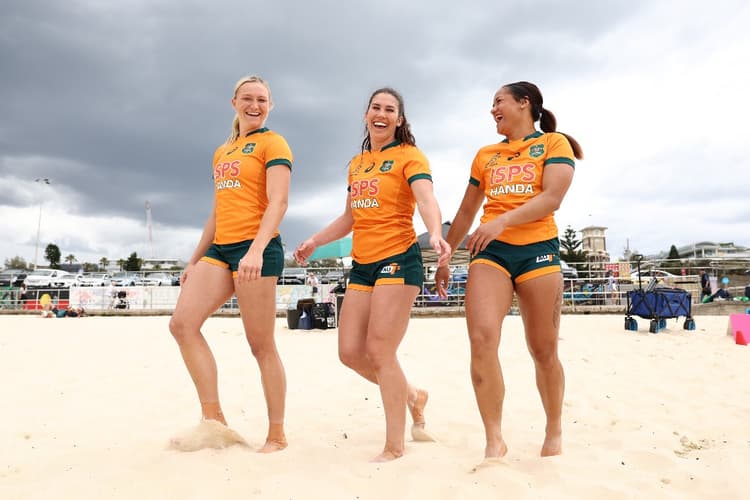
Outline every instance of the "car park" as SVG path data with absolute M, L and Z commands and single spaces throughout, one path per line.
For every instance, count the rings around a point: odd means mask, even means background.
M 53 269 L 38 269 L 28 274 L 23 283 L 29 288 L 52 288 L 54 282 L 66 275 L 71 274 L 64 271 Z
M 298 285 L 296 284 L 304 285 L 306 281 L 307 271 L 305 268 L 285 268 L 282 273 L 278 280 L 278 284 L 285 285 Z
M 23 283 L 28 273 L 24 270 L 16 269 L 7 269 L 0 272 L 0 288 L 13 287 L 20 287 Z
M 69 288 L 72 286 L 78 286 L 79 284 L 80 275 L 77 275 L 63 271 L 60 271 L 57 276 L 52 279 L 51 284 L 52 288 Z
M 144 285 L 149 286 L 172 286 L 173 282 L 172 276 L 168 273 L 164 272 L 156 272 L 145 275 L 142 280 Z
M 110 282 L 111 278 L 109 274 L 105 273 L 87 273 L 79 278 L 78 283 L 81 286 L 108 286 Z
M 111 277 L 111 281 L 114 286 L 137 286 L 143 284 L 140 276 L 134 273 L 124 272 L 115 272 Z
M 337 283 L 343 279 L 344 275 L 342 271 L 336 270 L 329 271 L 320 278 L 320 282 L 323 284 L 333 284 Z

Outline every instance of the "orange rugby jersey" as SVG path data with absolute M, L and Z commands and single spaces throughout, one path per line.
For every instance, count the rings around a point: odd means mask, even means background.
M 225 244 L 238 242 L 255 238 L 268 203 L 266 188 L 266 169 L 276 166 L 283 166 L 291 169 L 293 158 L 292 153 L 285 139 L 280 135 L 264 127 L 240 137 L 231 144 L 217 147 L 213 160 L 213 176 L 215 187 L 216 219 L 214 244 Z M 274 232 L 274 236 L 279 235 L 277 227 Z
M 416 202 L 410 187 L 411 183 L 418 179 L 432 179 L 427 159 L 421 151 L 415 147 L 395 141 L 378 151 L 367 151 L 354 157 L 349 164 L 348 188 L 351 199 L 351 209 L 354 221 L 353 226 L 352 257 L 359 263 L 372 263 L 405 252 L 416 240 L 416 235 L 413 225 L 413 219 Z
M 541 192 L 543 175 L 545 168 L 562 168 L 575 167 L 573 150 L 564 135 L 557 133 L 543 133 L 538 131 L 519 140 L 510 142 L 506 139 L 502 142 L 481 148 L 473 160 L 469 182 L 483 191 L 486 198 L 480 223 L 488 222 L 501 214 L 520 206 Z M 550 213 L 539 220 L 506 228 L 496 240 L 515 245 L 523 245 L 548 240 L 558 236 L 558 230 L 554 218 L 554 213 Z

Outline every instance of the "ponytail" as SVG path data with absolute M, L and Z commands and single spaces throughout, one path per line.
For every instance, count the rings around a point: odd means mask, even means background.
M 540 127 L 543 132 L 557 132 L 556 128 L 557 124 L 556 119 L 552 112 L 543 107 L 543 98 L 540 90 L 535 84 L 525 81 L 521 81 L 502 86 L 502 87 L 512 94 L 514 99 L 519 102 L 525 99 L 529 100 L 531 117 L 533 122 L 540 121 Z M 572 148 L 574 155 L 577 159 L 583 159 L 583 154 L 582 149 L 578 142 L 571 136 L 565 133 L 561 133 L 569 142 Z
M 547 109 L 541 107 L 540 120 L 540 127 L 543 132 L 557 132 L 556 127 L 556 119 L 553 113 Z M 559 132 L 566 137 L 572 148 L 575 158 L 579 159 L 583 159 L 583 153 L 580 144 L 571 136 L 565 133 Z

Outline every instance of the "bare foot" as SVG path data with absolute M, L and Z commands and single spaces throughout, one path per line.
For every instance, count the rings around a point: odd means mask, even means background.
M 420 389 L 416 389 L 416 398 L 412 401 L 407 401 L 407 405 L 412 417 L 414 424 L 424 427 L 425 421 L 424 414 L 424 410 L 429 396 L 426 390 Z
M 562 454 L 562 438 L 560 433 L 555 435 L 547 435 L 543 444 L 541 451 L 541 456 L 543 457 L 556 456 Z
M 403 455 L 403 452 L 397 452 L 389 450 L 384 450 L 381 454 L 373 458 L 370 462 L 376 463 L 389 462 L 399 458 Z
M 413 422 L 414 422 L 411 429 L 412 440 L 420 442 L 433 442 L 437 440 L 429 433 L 425 429 L 425 423 L 424 410 L 429 396 L 426 390 L 420 389 L 415 390 L 417 394 L 414 401 L 407 401 L 407 405 L 412 416 Z
M 169 448 L 181 451 L 195 451 L 207 448 L 222 449 L 236 444 L 242 446 L 249 447 L 248 443 L 239 434 L 222 423 L 215 420 L 202 420 L 197 426 L 171 439 L 169 443 Z
M 258 449 L 258 453 L 271 453 L 283 450 L 288 446 L 288 444 L 285 438 L 277 439 L 269 439 L 265 443 L 262 448 Z
M 506 444 L 501 437 L 497 442 L 492 444 L 488 443 L 485 449 L 485 459 L 498 459 L 504 457 L 507 453 L 508 449 Z

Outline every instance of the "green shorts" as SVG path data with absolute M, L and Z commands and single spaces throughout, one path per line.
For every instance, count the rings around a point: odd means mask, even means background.
M 403 284 L 416 286 L 421 290 L 424 279 L 424 274 L 421 251 L 417 243 L 408 248 L 406 252 L 370 264 L 361 264 L 353 261 L 349 279 L 348 288 L 362 291 L 371 292 L 376 285 Z
M 554 273 L 561 273 L 559 250 L 559 241 L 556 237 L 546 241 L 524 245 L 514 245 L 494 240 L 482 251 L 473 257 L 470 264 L 481 263 L 486 264 L 498 269 L 508 276 L 514 284 L 544 275 Z
M 231 270 L 234 277 L 237 273 L 239 260 L 244 257 L 253 241 L 254 240 L 244 240 L 246 241 L 228 244 L 212 244 L 200 261 L 202 261 Z M 263 263 L 261 272 L 261 276 L 281 276 L 284 266 L 284 253 L 280 235 L 270 240 L 263 252 Z

